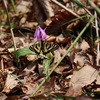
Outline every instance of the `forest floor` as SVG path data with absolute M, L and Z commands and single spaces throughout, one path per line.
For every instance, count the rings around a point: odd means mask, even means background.
M 7 0 L 2 0 L 0 3 L 0 100 L 58 100 L 60 99 L 65 100 L 100 100 L 100 0 Z

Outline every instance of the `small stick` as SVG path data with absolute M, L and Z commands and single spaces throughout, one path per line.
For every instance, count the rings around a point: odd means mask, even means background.
M 97 57 L 96 62 L 98 67 L 99 65 L 99 54 L 100 50 L 99 52 L 100 48 L 99 45 L 100 45 L 98 37 L 99 37 L 99 36 L 98 23 L 97 18 L 97 14 L 95 10 L 95 23 L 96 29 L 97 41 Z
M 74 12 L 63 5 L 57 1 L 55 0 L 51 0 L 51 1 L 64 9 L 72 14 L 77 17 L 81 17 L 79 15 Z

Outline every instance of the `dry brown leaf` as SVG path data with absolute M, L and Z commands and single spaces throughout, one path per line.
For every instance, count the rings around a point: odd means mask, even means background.
M 75 100 L 91 100 L 93 99 L 87 96 L 79 96 L 74 99 Z
M 60 50 L 55 50 L 54 53 L 54 58 L 55 56 L 54 60 L 54 64 L 58 62 L 58 61 L 61 57 L 61 55 L 59 51 Z
M 61 75 L 65 75 L 69 73 L 72 73 L 72 64 L 69 57 L 67 55 L 58 66 L 55 70 L 55 72 L 61 74 Z
M 83 67 L 85 64 L 90 63 L 90 61 L 89 57 L 86 55 L 87 54 L 82 51 L 81 51 L 75 54 L 75 56 L 74 62 L 75 62 L 77 66 Z
M 75 18 L 75 16 L 74 16 L 68 12 L 63 10 L 62 11 L 58 11 L 53 17 L 48 18 L 45 22 L 46 26 L 48 26 L 46 32 L 47 30 L 47 34 L 49 32 L 50 33 L 55 32 L 56 33 L 60 31 L 62 27 L 62 25 L 71 20 Z M 66 26 L 68 25 L 70 24 L 66 24 Z
M 41 79 L 37 81 L 34 81 L 34 79 L 32 79 L 32 77 L 29 78 L 28 76 L 25 80 L 26 80 L 26 82 L 25 85 L 24 85 L 25 87 L 22 87 L 23 92 L 27 94 L 32 94 L 34 90 L 36 90 L 36 89 L 43 79 Z M 43 93 L 46 92 L 46 93 L 48 92 L 49 95 L 50 91 L 54 90 L 55 88 L 54 88 L 54 80 L 55 78 L 50 78 L 41 88 L 39 91 L 42 91 L 40 93 Z M 27 78 L 28 78 L 28 79 Z M 32 81 L 33 80 L 33 81 Z M 49 92 L 48 91 L 49 91 Z
M 56 39 L 57 43 L 66 43 L 68 39 L 67 38 L 62 35 L 64 34 L 60 34 L 59 37 L 58 35 Z
M 7 37 L 9 35 L 7 34 L 0 34 L 0 41 Z
M 7 75 L 4 73 L 7 73 L 3 70 L 0 70 L 0 92 L 3 90 L 6 80 Z
M 67 3 L 68 2 L 71 0 L 63 0 L 63 2 Z
M 48 36 L 47 34 L 47 40 L 45 41 L 50 42 L 51 42 L 55 41 L 57 37 L 55 36 Z
M 24 1 L 22 0 L 17 6 L 16 8 L 18 9 L 15 11 L 22 13 L 27 13 L 29 10 L 30 5 L 32 5 L 31 1 Z
M 0 100 L 6 100 L 7 98 L 7 97 L 4 93 L 0 93 Z
M 74 53 L 74 57 L 75 59 L 74 60 L 75 64 L 81 67 L 88 63 L 89 64 L 96 65 L 96 54 L 93 49 L 89 48 L 89 46 L 87 42 L 83 41 L 80 45 L 79 47 L 79 43 L 77 47 L 75 45 L 75 48 L 78 48 L 73 51 Z
M 80 49 L 85 50 L 86 50 L 91 47 L 89 45 L 84 39 L 80 45 Z
M 35 55 L 27 55 L 27 59 L 30 61 L 31 61 L 35 60 L 37 56 Z
M 41 88 L 40 90 L 43 94 L 43 92 L 46 92 L 51 93 L 47 91 L 50 91 L 55 90 L 55 86 L 54 81 L 55 83 L 55 77 L 50 77 L 52 78 L 49 78 Z
M 97 55 L 93 49 L 91 48 L 90 48 L 86 50 L 86 54 L 87 54 L 90 60 L 90 62 L 92 65 L 96 65 L 96 56 L 97 58 L 96 54 Z
M 80 70 L 76 71 L 73 72 L 73 75 L 71 79 L 70 84 L 71 86 L 66 94 L 66 95 L 71 96 L 78 96 L 82 94 L 82 87 L 86 86 L 86 85 L 90 84 L 95 80 L 97 80 L 97 84 L 99 84 L 100 82 L 100 78 L 98 74 L 100 72 L 98 71 L 92 67 L 93 66 L 86 64 L 88 65 L 86 65 L 82 68 Z
M 20 81 L 16 80 L 17 79 L 13 76 L 8 74 L 7 77 L 6 82 L 4 87 L 3 92 L 8 93 L 12 92 L 13 89 L 17 86 L 18 86 L 18 82 Z M 16 77 L 17 77 L 17 76 L 16 75 Z
M 78 84 L 77 84 L 73 86 L 70 86 L 66 94 L 64 95 L 69 96 L 80 96 L 82 93 L 82 87 Z
M 34 90 L 37 90 L 35 89 L 39 86 L 38 85 L 37 83 L 32 84 L 34 83 L 28 83 L 27 81 L 27 84 L 23 85 L 27 88 L 23 88 L 22 86 L 23 93 L 28 94 L 32 94 Z
M 24 86 L 22 88 L 21 86 L 23 93 L 28 94 L 32 94 L 33 92 L 38 86 L 39 85 L 38 81 L 36 81 L 38 78 L 38 73 L 37 75 L 34 71 L 33 73 L 31 69 L 30 73 L 28 70 L 24 70 L 26 71 L 26 74 L 23 80 Z

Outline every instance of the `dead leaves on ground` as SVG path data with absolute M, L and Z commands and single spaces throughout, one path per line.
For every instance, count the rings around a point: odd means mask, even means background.
M 97 54 L 95 50 L 91 49 L 89 44 L 84 39 L 81 43 L 77 43 L 72 50 L 63 60 L 58 66 L 54 72 L 53 72 L 48 80 L 41 88 L 38 92 L 32 99 L 36 98 L 38 99 L 41 97 L 47 97 L 61 95 L 68 96 L 77 97 L 76 100 L 79 98 L 89 98 L 87 97 L 80 97 L 80 95 L 83 95 L 82 91 L 88 92 L 88 87 L 92 86 L 91 87 L 90 89 L 94 92 L 96 91 L 100 91 L 100 87 L 99 85 L 100 81 L 99 74 L 99 68 L 96 64 L 96 58 Z M 20 58 L 21 65 L 20 65 L 19 69 L 17 69 L 15 63 L 14 65 L 13 58 L 14 56 L 12 55 L 13 51 L 11 47 L 11 49 L 4 50 L 6 45 L 6 48 L 12 43 L 10 37 L 12 36 L 9 36 L 9 42 L 5 41 L 7 40 L 6 36 L 3 35 L 2 40 L 0 40 L 1 47 L 0 52 L 1 53 L 0 58 L 0 66 L 2 69 L 0 79 L 1 83 L 0 84 L 2 86 L 0 89 L 0 93 L 4 92 L 6 94 L 5 97 L 11 100 L 13 100 L 16 98 L 21 98 L 19 99 L 28 98 L 33 92 L 45 78 L 45 76 L 43 73 L 43 66 L 41 62 L 42 59 L 38 59 L 37 56 L 32 55 L 28 55 L 21 57 Z M 72 40 L 73 41 L 71 37 L 67 36 L 67 39 L 63 34 L 59 34 L 61 35 L 51 37 L 47 35 L 47 42 L 52 42 L 52 41 L 56 42 L 60 45 L 59 49 L 53 52 L 54 59 L 50 67 L 49 71 L 50 71 L 62 56 L 70 45 L 71 45 Z M 17 47 L 21 48 L 29 45 L 30 40 L 28 40 L 29 35 L 28 37 L 23 38 L 15 37 L 16 42 L 18 42 Z M 55 21 L 56 16 L 55 18 L 53 17 L 49 19 L 52 20 L 50 27 L 54 27 L 54 25 L 53 24 L 58 22 L 61 21 L 60 23 L 65 23 L 66 20 L 68 21 L 72 19 L 62 19 L 64 18 L 63 14 L 65 14 L 66 16 L 65 10 L 60 17 L 61 13 L 57 15 L 59 20 Z M 95 84 L 91 85 L 95 80 L 96 80 Z M 93 86 L 97 86 L 95 90 Z M 90 97 L 94 97 L 91 94 Z M 12 94 L 17 94 L 16 96 Z M 8 95 L 13 95 L 12 97 Z M 34 61 L 34 62 L 31 61 L 35 60 Z M 4 98 L 3 95 L 2 98 Z M 74 27 L 69 27 L 72 28 Z
M 58 96 L 63 96 L 62 99 L 65 100 L 69 100 L 67 96 L 73 97 L 77 97 L 73 99 L 76 100 L 91 100 L 91 98 L 100 98 L 100 93 L 97 92 L 100 91 L 100 74 L 99 70 L 100 66 L 96 66 L 97 51 L 94 49 L 90 47 L 89 43 L 81 38 L 81 43 L 77 43 L 67 56 L 66 56 L 58 66 L 53 72 L 50 77 L 40 89 L 34 97 L 31 97 L 31 100 L 43 98 L 42 100 L 48 99 L 45 97 L 55 97 L 53 98 L 49 98 L 49 100 L 53 100 Z M 20 57 L 19 65 L 17 65 L 14 61 L 14 56 L 13 54 L 14 50 L 11 45 L 13 45 L 11 35 L 5 34 L 1 33 L 3 34 L 0 34 L 0 83 L 0 100 L 21 100 L 29 98 L 30 95 L 34 92 L 41 82 L 45 79 L 45 75 L 43 71 L 42 58 L 39 58 L 35 55 L 28 55 Z M 39 9 L 37 13 L 41 12 L 42 17 L 45 15 L 45 19 L 39 19 L 41 16 L 38 18 L 42 26 L 44 20 L 47 19 L 46 21 L 44 22 L 47 27 L 47 31 L 48 35 L 49 33 L 53 35 L 59 35 L 57 36 L 53 36 L 47 35 L 47 42 L 53 42 L 51 41 L 58 43 L 59 47 L 60 48 L 56 50 L 52 53 L 54 57 L 50 67 L 49 69 L 49 73 L 50 71 L 66 51 L 69 47 L 73 41 L 73 37 L 76 38 L 72 33 L 70 37 L 68 34 L 70 31 L 66 32 L 66 31 L 71 29 L 71 30 L 75 29 L 79 31 L 76 32 L 79 33 L 79 32 L 82 28 L 80 24 L 81 20 L 74 21 L 70 21 L 76 18 L 76 17 L 64 10 L 59 9 L 59 11 L 51 17 L 48 14 L 44 7 L 44 14 L 43 16 L 41 11 L 40 6 L 38 6 Z M 32 2 L 30 1 L 26 2 L 28 1 L 23 2 L 23 1 L 18 4 L 17 9 L 18 12 L 22 12 L 23 13 L 14 14 L 10 13 L 10 16 L 12 20 L 12 22 L 16 20 L 15 19 L 19 18 L 18 19 L 16 23 L 20 26 L 32 28 L 28 30 L 27 31 L 20 27 L 14 28 L 14 34 L 17 28 L 17 31 L 15 36 L 15 40 L 17 44 L 17 48 L 21 48 L 26 47 L 34 43 L 35 41 L 32 36 L 28 35 L 29 31 L 31 31 L 32 35 L 34 34 L 34 30 L 30 30 L 37 25 L 37 21 L 35 25 L 35 22 L 33 11 L 31 6 Z M 7 31 L 8 27 L 0 26 L 0 30 L 3 31 Z M 99 1 L 97 0 L 92 0 L 96 3 L 95 4 L 99 5 Z M 71 0 L 64 0 L 67 4 Z M 82 10 L 81 14 L 84 13 L 87 13 Z M 40 0 L 33 0 L 36 1 L 35 3 Z M 0 17 L 2 20 L 3 16 L 3 15 Z M 21 36 L 19 39 L 19 34 L 21 34 Z M 27 14 L 25 13 L 29 13 L 30 11 L 30 15 Z M 48 16 L 51 18 L 46 19 Z M 78 24 L 79 26 L 78 30 L 77 28 Z M 97 43 L 93 45 L 97 46 Z M 51 8 L 51 13 L 53 13 L 52 10 Z M 43 7 L 40 2 L 41 7 Z M 32 11 L 29 10 L 30 7 Z M 34 21 L 34 22 L 30 22 L 30 21 Z M 100 58 L 99 56 L 99 60 L 100 62 Z M 100 55 L 100 51 L 99 54 L 97 55 Z M 44 4 L 43 1 L 42 4 Z M 23 7 L 23 9 L 20 8 Z M 26 34 L 23 33 L 26 32 Z
M 46 33 L 56 33 L 57 35 L 57 32 L 61 31 L 62 28 L 65 24 L 67 22 L 75 18 L 77 18 L 71 14 L 70 13 L 63 10 L 62 10 L 60 11 L 59 11 L 53 16 L 49 18 L 44 22 L 46 26 L 48 26 L 46 31 L 48 32 Z M 69 24 L 70 23 L 66 24 L 67 29 L 69 29 L 73 27 L 75 23 L 76 22 Z M 70 25 L 70 26 L 69 27 L 69 25 Z
M 83 90 L 86 91 L 87 91 L 88 87 L 88 85 L 90 85 L 95 81 L 94 87 L 95 85 L 96 89 L 92 89 L 93 87 L 92 85 L 91 88 L 94 92 L 96 91 L 100 91 L 100 87 L 99 85 L 100 81 L 99 72 L 99 68 L 100 67 L 96 66 L 96 50 L 94 53 L 94 50 L 89 48 L 91 47 L 89 45 L 84 39 L 83 42 L 79 44 L 77 44 L 69 54 L 63 60 L 58 66 L 49 79 L 41 88 L 34 98 L 36 98 L 35 97 L 39 99 L 41 97 L 55 96 L 60 94 L 61 95 L 77 97 L 76 100 L 77 100 L 78 96 L 82 95 Z M 29 63 L 29 64 L 24 70 L 19 69 L 15 68 L 14 69 L 10 68 L 12 66 L 8 66 L 7 70 L 1 72 L 1 78 L 0 78 L 2 82 L 1 85 L 2 86 L 0 90 L 1 90 L 1 93 L 4 92 L 8 95 L 11 94 L 18 94 L 15 98 L 19 98 L 21 99 L 26 97 L 27 98 L 29 97 L 42 81 L 44 78 L 45 80 L 45 75 L 43 75 L 43 66 L 39 67 L 40 65 L 37 66 L 36 63 Z M 65 48 L 61 48 L 61 47 L 53 53 L 55 58 L 54 59 L 49 70 L 53 67 L 66 51 L 66 46 Z M 8 57 L 7 59 L 5 60 L 0 59 L 2 63 L 0 64 L 4 65 L 6 62 L 6 60 L 9 61 Z M 28 55 L 26 56 L 28 60 L 33 58 L 35 57 L 29 58 Z M 7 97 L 11 99 L 10 97 L 6 96 L 5 95 L 5 99 Z M 10 57 L 12 58 L 10 54 L 9 52 Z M 20 93 L 20 95 L 19 95 L 18 93 Z M 93 97 L 92 94 L 91 97 Z M 14 100 L 14 97 L 12 97 L 13 98 Z M 84 98 L 86 97 L 81 97 Z M 37 60 L 36 62 L 38 62 Z M 24 93 L 24 97 L 23 95 Z M 88 98 L 87 96 L 86 98 Z M 4 74 L 5 73 L 7 74 Z

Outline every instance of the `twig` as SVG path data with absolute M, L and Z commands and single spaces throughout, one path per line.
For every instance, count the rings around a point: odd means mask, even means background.
M 98 37 L 99 37 L 99 32 L 98 27 L 97 14 L 95 10 L 95 23 L 96 29 L 97 41 L 97 57 L 96 62 L 98 67 L 99 63 L 99 52 L 100 48 L 99 45 L 100 45 Z
M 93 16 L 89 10 L 87 8 L 83 8 L 89 15 Z
M 4 66 L 3 61 L 4 63 L 4 58 L 2 58 L 0 64 L 1 62 L 0 66 L 1 64 L 1 68 L 0 69 L 3 70 L 4 70 Z
M 63 5 L 57 1 L 55 0 L 51 0 L 51 1 L 61 7 L 66 10 L 72 14 L 77 17 L 81 17 L 79 15 L 74 12 Z
M 88 10 L 87 6 L 86 6 L 83 4 L 78 0 L 72 0 L 70 1 L 75 3 L 82 8 L 91 16 L 93 16 L 93 14 Z M 88 1 L 92 3 L 92 1 L 90 1 L 92 0 Z M 92 26 L 95 28 L 96 28 L 94 25 Z M 98 30 L 100 30 L 99 27 Z M 99 8 L 98 10 L 100 10 Z
M 84 4 L 83 4 L 78 0 L 72 0 L 70 1 L 75 3 L 86 11 L 89 15 L 93 16 L 91 13 Z
M 72 44 L 65 53 L 62 57 L 61 60 L 60 58 L 56 65 L 52 68 L 50 72 L 41 83 L 31 95 L 31 97 L 35 95 L 37 91 L 41 88 L 44 83 L 45 83 L 52 73 L 57 67 L 60 63 L 66 56 L 74 46 L 82 35 L 89 26 L 92 21 L 94 20 L 94 16 L 93 16 L 83 29 L 77 37 Z M 30 100 L 30 99 L 31 98 L 27 99 Z
M 13 42 L 14 44 L 14 52 L 16 49 L 16 43 L 14 37 L 13 28 L 11 26 L 10 30 L 12 35 Z

